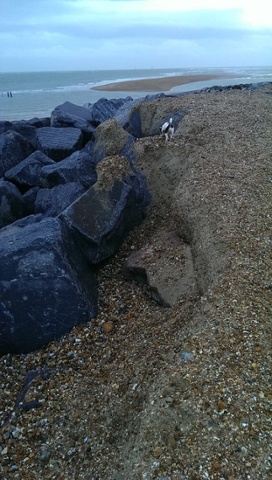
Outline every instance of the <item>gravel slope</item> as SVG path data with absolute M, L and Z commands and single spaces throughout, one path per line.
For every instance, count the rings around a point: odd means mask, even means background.
M 271 217 L 272 89 L 265 87 L 258 90 L 195 94 L 155 101 L 154 111 L 171 112 L 182 109 L 187 112 L 172 141 L 166 144 L 161 137 L 149 137 L 139 140 L 135 147 L 139 165 L 148 175 L 153 204 L 145 221 L 129 237 L 119 253 L 98 272 L 100 284 L 100 314 L 95 321 L 77 328 L 59 342 L 31 354 L 1 357 L 0 415 L 3 420 L 11 417 L 0 430 L 0 478 L 36 479 L 169 480 L 268 480 L 272 474 L 271 439 Z M 195 284 L 185 297 L 177 292 L 174 306 L 166 309 L 153 301 L 148 287 L 125 280 L 122 272 L 124 262 L 130 254 L 145 246 L 152 247 L 155 253 L 154 262 L 162 268 L 163 261 L 160 241 L 162 233 L 175 232 L 192 254 Z M 27 373 L 33 369 L 37 374 L 29 386 L 25 401 L 40 401 L 40 407 L 26 411 L 14 407 Z M 166 258 L 175 259 L 176 250 L 173 243 L 171 255 Z

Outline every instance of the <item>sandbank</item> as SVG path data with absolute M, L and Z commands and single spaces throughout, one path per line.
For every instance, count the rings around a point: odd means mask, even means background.
M 94 90 L 107 91 L 144 91 L 142 92 L 150 91 L 154 92 L 167 91 L 171 90 L 174 87 L 195 82 L 201 82 L 216 79 L 228 78 L 232 78 L 235 76 L 231 75 L 221 74 L 223 75 L 181 75 L 168 77 L 156 78 L 151 78 L 135 80 L 124 81 L 111 83 L 97 86 L 90 88 Z

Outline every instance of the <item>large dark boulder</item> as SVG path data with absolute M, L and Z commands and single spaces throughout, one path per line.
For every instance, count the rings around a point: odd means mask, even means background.
M 6 171 L 18 164 L 33 152 L 34 148 L 31 143 L 19 134 L 13 131 L 9 130 L 0 135 L 0 178 L 4 175 Z
M 51 114 L 51 127 L 75 127 L 80 129 L 83 133 L 85 142 L 89 140 L 94 132 L 95 128 L 92 124 L 93 116 L 89 109 L 74 104 L 68 101 L 67 101 L 54 109 Z
M 36 149 L 37 144 L 36 133 L 36 128 L 35 126 L 28 123 L 28 121 L 22 120 L 18 121 L 13 121 L 12 124 L 12 130 L 19 134 L 23 137 L 28 141 L 30 142 L 34 149 Z
M 50 119 L 49 117 L 37 118 L 39 117 L 34 117 L 26 122 L 29 123 L 27 124 L 34 126 L 35 128 L 48 127 L 50 126 Z
M 63 212 L 60 217 L 67 225 L 81 249 L 92 264 L 97 264 L 115 254 L 130 231 L 144 219 L 148 205 L 151 200 L 145 176 L 140 173 L 132 173 L 128 162 L 124 158 L 116 157 L 106 159 L 98 165 L 100 170 L 97 183 Z M 102 168 L 105 162 L 105 169 Z
M 101 123 L 115 116 L 118 111 L 124 104 L 133 102 L 131 97 L 125 97 L 127 98 L 113 99 L 109 99 L 103 98 L 99 99 L 96 103 L 92 104 L 85 104 L 86 109 L 90 112 L 92 124 L 96 127 Z
M 115 114 L 114 117 L 122 128 L 123 128 L 133 135 L 137 137 L 138 136 L 133 134 L 138 133 L 138 132 L 133 131 L 133 133 L 130 127 L 130 116 L 132 111 L 134 107 L 143 101 L 143 98 L 139 99 L 135 99 L 135 100 L 131 99 L 129 100 L 121 106 Z
M 50 189 L 39 189 L 35 201 L 35 213 L 43 213 L 47 216 L 56 216 L 59 214 L 85 192 L 84 187 L 78 182 L 70 182 L 65 184 L 56 186 Z
M 41 169 L 46 165 L 55 165 L 55 162 L 43 153 L 41 151 L 37 150 L 17 165 L 9 170 L 5 174 L 5 178 L 11 181 L 17 185 L 20 190 L 25 190 L 29 189 L 34 186 L 46 187 L 47 184 L 41 175 Z
M 0 133 L 3 133 L 9 130 L 11 130 L 19 134 L 31 143 L 34 149 L 36 149 L 36 145 L 37 141 L 36 136 L 36 128 L 42 128 L 40 127 L 50 126 L 50 119 L 46 117 L 47 118 L 39 118 L 35 118 L 28 120 L 8 121 L 0 121 Z
M 75 245 L 67 230 L 60 220 L 52 218 L 41 219 L 40 215 L 17 221 L 11 226 L 0 229 L 0 355 L 11 353 L 26 353 L 37 349 L 51 341 L 58 339 L 76 325 L 88 321 L 97 314 L 97 289 L 95 276 Z
M 12 122 L 8 121 L 0 121 L 0 134 L 1 134 L 9 130 L 12 130 Z
M 62 160 L 72 154 L 74 151 L 79 150 L 83 147 L 83 134 L 79 128 L 69 127 L 63 128 L 47 127 L 43 127 L 36 130 L 37 138 L 37 145 L 40 150 L 47 155 L 52 159 L 56 161 Z
M 25 202 L 25 205 L 27 210 L 27 214 L 30 215 L 36 214 L 35 213 L 35 204 L 37 195 L 40 190 L 40 187 L 37 186 L 30 189 L 24 194 L 23 193 L 23 198 Z
M 44 183 L 50 187 L 74 181 L 79 182 L 86 188 L 88 188 L 95 183 L 96 179 L 95 161 L 92 154 L 92 150 L 85 147 L 84 149 L 75 152 L 71 155 L 63 160 L 52 165 L 44 166 L 41 171 L 41 181 L 46 182 Z
M 17 187 L 11 183 L 0 179 L 0 228 L 10 224 L 28 214 L 26 203 L 23 197 Z

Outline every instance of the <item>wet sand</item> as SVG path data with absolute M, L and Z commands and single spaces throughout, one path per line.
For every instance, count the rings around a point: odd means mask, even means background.
M 108 91 L 144 91 L 142 92 L 150 91 L 154 92 L 167 91 L 171 90 L 172 88 L 180 85 L 189 84 L 195 82 L 206 81 L 214 79 L 231 78 L 235 77 L 232 75 L 223 75 L 189 75 L 187 76 L 183 75 L 167 77 L 159 78 L 151 78 L 118 82 L 92 87 L 93 90 Z

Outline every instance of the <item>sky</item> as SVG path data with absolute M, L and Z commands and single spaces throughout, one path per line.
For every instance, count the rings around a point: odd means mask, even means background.
M 272 3 L 265 0 L 0 0 L 0 72 L 83 70 L 131 69 L 248 66 L 272 66 Z

